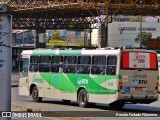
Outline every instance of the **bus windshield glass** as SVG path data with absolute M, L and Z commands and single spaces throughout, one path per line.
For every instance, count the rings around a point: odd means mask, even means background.
M 157 58 L 156 53 L 152 53 L 136 52 L 122 52 L 121 64 L 121 68 L 124 69 L 150 69 L 154 70 L 158 69 L 157 64 Z

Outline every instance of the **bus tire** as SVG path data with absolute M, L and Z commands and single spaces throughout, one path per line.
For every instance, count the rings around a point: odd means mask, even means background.
M 78 102 L 80 107 L 87 107 L 88 103 L 88 99 L 86 90 L 82 89 L 81 89 L 78 94 Z
M 42 97 L 39 97 L 39 95 L 38 90 L 36 85 L 32 90 L 32 98 L 34 102 L 41 102 L 42 101 Z
M 124 107 L 125 103 L 123 102 L 115 101 L 117 102 L 110 103 L 109 106 L 114 109 L 122 109 Z

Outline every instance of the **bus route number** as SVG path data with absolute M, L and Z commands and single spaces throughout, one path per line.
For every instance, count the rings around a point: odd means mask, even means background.
M 108 86 L 113 86 L 113 82 L 108 82 Z
M 88 84 L 88 80 L 86 79 L 82 79 L 82 84 Z

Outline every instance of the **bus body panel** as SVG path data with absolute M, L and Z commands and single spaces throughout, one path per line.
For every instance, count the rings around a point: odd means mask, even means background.
M 19 95 L 29 96 L 29 89 L 28 78 L 26 77 L 21 77 L 23 78 L 19 78 L 19 88 L 18 86 Z
M 30 72 L 30 77 L 29 75 L 30 79 L 29 77 L 30 81 L 31 86 L 33 84 L 35 84 L 37 86 L 39 94 L 39 97 L 50 97 L 50 88 L 49 90 L 50 87 L 48 83 L 46 82 L 46 78 L 42 77 L 44 76 L 48 76 L 46 77 L 49 78 L 49 74 L 47 73 L 42 73 L 42 76 L 41 73 L 37 72 Z
M 91 85 L 91 88 L 93 89 L 87 90 L 89 93 L 89 102 L 104 103 L 112 103 L 112 102 L 117 100 L 118 96 L 118 88 L 117 81 L 119 81 L 118 77 L 116 76 L 92 76 L 93 81 L 97 84 L 93 85 Z M 88 86 L 87 88 L 89 88 Z
M 130 102 L 135 101 L 133 102 L 142 103 L 149 103 L 158 100 L 158 93 L 156 89 L 155 88 L 157 83 L 159 83 L 159 76 L 156 64 L 154 69 L 150 68 L 153 66 L 154 62 L 157 62 L 157 56 L 155 55 L 156 59 L 155 57 L 152 61 L 152 57 L 148 57 L 148 58 L 145 56 L 150 56 L 150 54 L 156 54 L 154 53 L 149 53 L 151 52 L 145 53 L 144 51 L 140 51 L 136 52 L 131 51 L 131 52 L 127 52 L 130 54 L 131 53 L 130 58 L 129 57 L 124 61 L 123 60 L 123 58 L 122 58 L 122 62 L 123 62 L 125 62 L 124 64 L 129 61 L 127 60 L 127 59 L 130 59 L 129 62 L 129 67 L 123 66 L 127 67 L 125 69 L 121 69 L 120 72 L 121 77 L 120 81 L 123 87 L 123 88 L 120 92 L 119 97 L 118 99 L 123 101 Z M 128 57 L 126 56 L 127 55 L 123 56 L 122 57 Z M 134 56 L 132 55 L 137 54 Z M 138 67 L 140 68 L 137 68 Z
M 136 71 L 131 70 L 133 71 L 126 70 L 128 71 L 124 70 L 121 70 L 120 75 L 121 73 L 122 79 L 119 81 L 122 82 L 123 86 L 123 91 L 124 93 L 119 95 L 119 98 L 117 99 L 123 100 L 123 99 L 127 101 L 127 100 L 130 101 L 134 101 L 132 100 L 139 102 L 136 100 L 140 99 L 139 100 L 141 99 L 143 102 L 144 100 L 153 101 L 151 100 L 155 101 L 159 98 L 158 97 L 155 93 L 155 87 L 157 82 L 158 82 L 157 78 L 158 76 L 156 72 L 154 71 L 148 71 L 150 72 L 143 70 L 145 71 L 141 71 L 135 70 Z M 145 76 L 143 75 L 147 75 L 147 78 L 139 78 L 141 76 Z M 135 78 L 135 74 L 139 77 Z
M 93 60 L 94 55 L 101 56 L 106 56 L 106 60 L 110 56 L 117 56 L 116 69 L 116 74 L 112 75 L 107 74 L 107 61 L 106 63 L 105 74 L 101 75 L 95 74 L 91 74 L 91 70 L 86 74 L 81 74 L 76 71 L 73 73 L 66 73 L 62 70 L 56 73 L 52 72 L 30 72 L 28 67 L 28 82 L 27 88 L 23 87 L 23 89 L 19 87 L 19 95 L 29 95 L 29 87 L 33 84 L 37 86 L 39 93 L 39 97 L 55 98 L 60 99 L 72 100 L 77 101 L 78 92 L 81 88 L 85 89 L 88 95 L 88 102 L 105 103 L 111 103 L 115 101 L 131 102 L 140 103 L 149 103 L 158 100 L 158 95 L 155 90 L 156 85 L 159 80 L 158 69 L 153 70 L 139 69 L 121 69 L 121 55 L 124 51 L 118 50 L 47 50 L 49 51 L 43 50 L 34 50 L 32 51 L 22 51 L 22 57 L 27 55 L 29 59 L 32 55 L 37 56 L 75 56 L 76 56 L 78 60 L 78 56 L 91 56 Z M 156 54 L 156 53 L 152 51 L 138 50 L 126 50 L 125 52 L 153 53 Z M 21 77 L 18 85 L 22 85 L 27 79 L 23 80 Z M 120 82 L 123 87 L 123 89 L 120 89 Z M 90 67 L 90 69 L 92 65 L 92 60 Z M 147 55 L 149 54 L 144 54 Z M 24 91 L 25 88 L 25 93 Z
M 69 100 L 76 100 L 75 83 L 75 75 L 73 74 L 63 74 L 51 73 L 49 82 L 50 86 L 50 89 L 53 89 L 51 94 L 52 98 L 54 93 L 54 98 L 59 98 Z
M 19 95 L 29 96 L 29 82 L 30 80 L 28 76 L 28 72 L 26 71 L 28 71 L 29 61 L 29 57 L 30 56 L 26 55 L 22 57 L 21 60 L 21 64 L 25 65 L 24 66 L 23 69 L 20 70 L 23 72 L 20 72 L 19 77 L 19 82 L 18 89 Z
M 160 54 L 157 54 L 158 59 L 158 63 L 159 75 L 160 77 Z M 159 81 L 159 85 L 158 90 L 160 94 L 160 79 Z

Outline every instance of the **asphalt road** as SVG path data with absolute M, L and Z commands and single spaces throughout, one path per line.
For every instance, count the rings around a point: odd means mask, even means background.
M 18 95 L 18 89 L 17 87 L 13 87 L 12 90 L 12 111 L 24 111 L 28 110 L 39 111 L 52 111 L 52 114 L 55 113 L 61 116 L 66 116 L 66 115 L 70 117 L 73 119 L 78 116 L 79 119 L 83 118 L 85 118 L 85 120 L 87 115 L 87 119 L 96 119 L 95 120 L 99 119 L 101 120 L 106 119 L 106 116 L 114 116 L 117 114 L 125 113 L 130 114 L 134 114 L 150 113 L 160 112 L 160 100 L 155 102 L 150 104 L 126 104 L 123 109 L 119 110 L 111 109 L 108 105 L 104 104 L 97 104 L 93 106 L 91 106 L 87 108 L 83 108 L 79 107 L 77 102 L 72 102 L 69 104 L 65 105 L 61 100 L 53 99 L 42 99 L 44 100 L 40 103 L 37 103 L 33 102 L 31 97 L 21 96 Z M 118 117 L 112 118 L 114 117 L 110 117 L 107 119 L 119 119 L 117 120 L 124 119 L 141 119 L 143 118 L 133 117 Z M 45 119 L 55 119 L 59 120 L 64 118 L 53 116 L 55 117 L 51 118 L 45 117 Z M 154 119 L 158 119 L 158 117 L 145 117 L 146 120 Z M 74 116 L 75 115 L 77 116 L 73 117 L 70 116 Z M 63 112 L 61 111 L 65 111 L 65 112 Z M 66 112 L 66 111 L 70 111 L 68 112 Z M 15 118 L 12 119 L 15 120 Z M 78 112 L 79 114 L 76 113 Z

